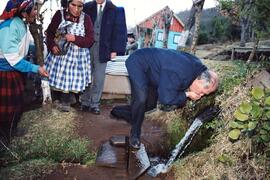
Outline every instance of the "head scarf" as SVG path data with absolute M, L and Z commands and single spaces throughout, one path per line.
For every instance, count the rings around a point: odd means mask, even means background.
M 6 2 L 5 6 L 3 3 L 4 10 L 3 10 L 0 15 L 0 20 L 4 20 L 9 19 L 15 16 L 19 13 L 25 12 L 29 14 L 34 6 L 34 0 L 9 0 L 4 2 Z M 2 7 L 2 2 L 1 5 Z
M 83 5 L 85 0 L 77 0 L 80 2 L 81 2 Z M 68 2 L 71 2 L 73 0 L 68 0 Z

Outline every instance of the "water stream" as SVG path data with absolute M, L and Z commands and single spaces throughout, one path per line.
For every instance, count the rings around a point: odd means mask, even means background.
M 186 149 L 192 141 L 193 137 L 195 136 L 197 132 L 203 124 L 202 120 L 201 120 L 198 118 L 196 118 L 193 122 L 192 124 L 181 140 L 175 147 L 173 151 L 172 150 L 171 155 L 167 163 L 163 163 L 157 164 L 157 165 L 150 168 L 147 173 L 151 176 L 154 177 L 161 173 L 166 173 L 171 167 L 173 163 L 176 158 L 182 156 Z

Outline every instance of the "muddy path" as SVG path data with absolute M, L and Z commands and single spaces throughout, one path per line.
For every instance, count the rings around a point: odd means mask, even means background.
M 128 136 L 130 129 L 130 125 L 124 121 L 117 120 L 111 117 L 110 116 L 110 112 L 115 103 L 110 104 L 105 104 L 101 106 L 101 114 L 97 115 L 87 112 L 80 112 L 78 109 L 79 117 L 75 120 L 77 125 L 76 130 L 80 136 L 91 140 L 91 144 L 89 147 L 89 151 L 96 152 L 98 151 L 101 145 L 111 137 L 115 135 L 121 135 Z M 114 168 L 102 167 L 94 165 L 90 167 L 84 166 L 77 164 L 62 164 L 52 173 L 43 178 L 46 180 L 63 180 L 61 179 L 70 180 L 95 180 L 99 179 L 109 180 L 113 180 L 130 179 L 129 175 L 125 169 L 120 167 Z M 162 138 L 164 138 L 165 131 L 158 125 L 151 122 L 145 121 L 143 125 L 142 134 L 142 141 L 146 147 L 148 155 L 160 155 L 164 154 L 160 140 Z M 138 179 L 164 179 L 168 180 L 173 179 L 172 173 L 171 173 L 155 178 L 150 177 L 146 174 Z

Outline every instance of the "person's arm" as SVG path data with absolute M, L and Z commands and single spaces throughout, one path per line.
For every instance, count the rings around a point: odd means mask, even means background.
M 25 23 L 24 25 L 20 20 L 14 19 L 11 23 L 8 31 L 4 32 L 3 36 L 7 36 L 7 39 L 4 46 L 2 46 L 2 52 L 8 64 L 16 70 L 22 72 L 31 72 L 38 73 L 38 72 L 42 75 L 48 75 L 46 71 L 44 69 L 37 65 L 33 64 L 23 58 L 27 54 L 24 54 L 20 52 L 25 52 L 29 45 L 28 43 L 24 43 L 28 41 L 29 40 L 25 39 L 29 37 L 25 35 L 28 33 L 25 27 Z
M 111 46 L 112 44 L 111 51 L 111 52 L 116 54 L 117 53 L 125 52 L 127 40 L 127 29 L 126 25 L 125 12 L 124 8 L 122 8 L 118 7 L 117 9 L 116 7 L 115 14 L 114 23 L 112 31 L 112 39 Z
M 176 73 L 170 72 L 166 70 L 162 70 L 160 74 L 160 79 L 158 88 L 159 100 L 161 104 L 168 105 L 176 105 L 181 106 L 185 105 L 187 98 L 185 91 L 178 90 L 182 83 L 181 81 L 183 81 L 178 77 Z
M 94 34 L 92 20 L 91 22 L 90 16 L 86 15 L 85 16 L 84 22 L 85 32 L 85 36 L 78 36 L 74 35 L 75 39 L 73 42 L 73 43 L 82 48 L 89 48 L 93 45 L 94 39 Z
M 54 40 L 55 38 L 55 34 L 62 19 L 61 11 L 59 9 L 54 15 L 46 31 L 47 35 L 46 37 L 47 45 L 49 51 L 52 51 L 53 47 L 57 46 L 57 45 Z
M 135 42 L 131 44 L 127 44 L 127 45 L 126 49 L 129 50 L 136 50 L 138 48 L 138 44 Z

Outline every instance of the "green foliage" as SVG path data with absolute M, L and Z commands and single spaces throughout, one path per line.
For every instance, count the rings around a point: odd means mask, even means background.
M 213 18 L 212 23 L 211 25 L 213 29 L 211 34 L 213 38 L 217 41 L 227 41 L 232 39 L 231 35 L 232 33 L 232 25 L 231 21 L 227 18 L 221 17 L 222 16 L 217 16 Z
M 217 159 L 218 161 L 226 165 L 230 165 L 229 166 L 233 165 L 233 161 L 231 157 L 225 154 L 220 155 Z
M 268 89 L 265 90 L 259 87 L 254 87 L 251 91 L 250 95 L 252 99 L 248 102 L 242 102 L 239 106 L 234 113 L 235 120 L 231 121 L 229 124 L 230 129 L 229 136 L 230 140 L 237 140 L 241 138 L 241 135 L 250 137 L 255 139 L 258 144 L 262 144 L 266 147 L 270 148 L 270 93 Z
M 40 179 L 36 177 L 40 177 L 45 172 L 43 166 L 49 169 L 55 167 L 56 164 L 64 161 L 67 162 L 72 162 L 92 165 L 95 155 L 87 151 L 90 144 L 89 140 L 78 137 L 74 132 L 74 120 L 76 116 L 73 112 L 67 113 L 61 113 L 54 109 L 51 111 L 45 111 L 41 108 L 36 110 L 25 113 L 19 125 L 21 127 L 27 129 L 27 134 L 22 137 L 18 137 L 13 139 L 10 145 L 10 151 L 0 152 L 0 159 L 3 164 L 0 164 L 0 169 L 5 169 L 0 172 L 0 178 L 5 175 L 6 175 L 12 179 Z M 16 174 L 12 172 L 16 170 Z M 10 174 L 15 174 L 11 176 Z
M 229 138 L 232 140 L 237 140 L 239 137 L 241 133 L 242 132 L 238 129 L 234 129 L 230 131 L 229 134 Z
M 219 87 L 219 89 L 218 91 L 223 93 L 225 95 L 229 95 L 232 89 L 236 86 L 240 85 L 246 78 L 246 76 L 255 68 L 251 65 L 247 65 L 245 62 L 241 61 L 234 61 L 234 66 L 227 66 L 229 67 L 223 66 L 221 71 L 226 72 L 226 76 L 223 77 L 221 81 L 223 81 L 222 82 Z M 229 69 L 226 69 L 227 68 Z
M 198 37 L 198 45 L 201 44 L 207 44 L 209 41 L 209 37 L 207 32 L 201 31 L 200 30 Z
M 187 127 L 187 125 L 183 119 L 178 118 L 174 118 L 173 120 L 168 123 L 167 127 L 167 131 L 169 135 L 170 139 L 170 146 L 172 146 L 172 147 L 178 143 L 179 141 L 184 135 L 186 131 Z
M 84 158 L 89 156 L 87 149 L 88 144 L 89 146 L 89 141 L 85 139 L 79 138 L 72 136 L 66 134 L 61 131 L 56 132 L 48 130 L 45 130 L 42 134 L 36 135 L 33 139 L 29 140 L 18 140 L 20 139 L 15 140 L 11 147 L 11 150 L 16 153 L 20 157 L 20 161 L 45 157 L 56 162 L 66 161 L 71 162 L 81 162 L 86 159 Z
M 40 179 L 42 178 L 42 174 L 39 172 L 45 172 L 49 173 L 50 170 L 56 167 L 57 164 L 56 163 L 45 158 L 41 158 L 43 159 L 34 159 L 17 164 L 14 164 L 10 166 L 2 168 L 0 168 L 0 179 L 6 180 L 10 179 L 14 180 L 27 179 Z
M 219 3 L 221 10 L 231 10 L 233 7 L 233 1 L 231 0 L 219 0 Z

